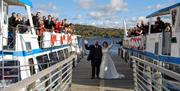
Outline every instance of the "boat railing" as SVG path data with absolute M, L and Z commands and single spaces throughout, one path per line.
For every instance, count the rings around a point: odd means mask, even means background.
M 127 38 L 123 40 L 123 47 L 128 48 L 130 48 L 140 50 L 144 49 L 145 38 L 144 40 L 145 36 L 141 35 L 142 36 L 128 37 Z
M 25 33 L 29 33 L 30 34 L 31 33 L 32 35 L 31 27 L 26 25 L 19 24 L 15 27 L 13 26 L 9 26 L 8 29 L 9 30 L 8 34 L 8 38 L 4 37 L 2 38 L 8 40 L 7 46 L 3 49 L 7 50 L 15 50 L 16 37 L 16 33 L 24 34 Z
M 54 46 L 58 46 L 62 45 L 62 40 L 57 37 L 61 35 L 59 35 L 53 31 L 55 30 L 53 29 L 45 29 L 45 31 L 43 31 L 43 32 L 39 34 L 40 30 L 39 32 L 39 27 L 34 27 L 34 28 L 37 32 L 38 39 L 37 39 L 39 43 L 39 47 L 42 48 L 46 48 Z M 22 34 L 32 34 L 31 27 L 26 25 L 19 24 L 15 27 L 11 26 L 9 26 L 8 41 L 8 43 L 6 47 L 6 48 L 3 49 L 7 50 L 16 50 L 15 47 L 16 41 L 16 37 L 17 33 Z M 57 39 L 55 37 L 55 41 L 52 41 L 52 35 L 56 35 Z M 64 32 L 63 31 L 58 34 L 62 34 L 67 35 L 70 33 Z M 68 44 L 67 41 L 68 40 L 66 37 L 66 40 L 63 40 L 63 44 Z M 44 32 L 48 32 L 46 34 L 49 33 L 48 36 L 44 35 L 46 33 Z M 71 33 L 70 35 L 72 35 Z M 47 38 L 45 38 L 46 36 Z M 48 40 L 46 39 L 48 38 Z
M 72 78 L 72 66 L 73 60 L 75 56 L 76 55 L 71 55 L 70 57 L 64 60 L 52 65 L 49 67 L 43 70 L 38 72 L 38 73 L 31 76 L 27 78 L 9 86 L 2 89 L 2 91 L 58 91 L 56 90 L 64 91 L 71 88 L 68 88 L 71 86 Z M 35 65 L 28 65 L 30 67 Z M 43 65 L 45 64 L 40 64 Z
M 36 71 L 39 72 L 49 67 L 53 66 L 53 65 L 58 63 L 59 62 L 64 61 L 59 59 L 50 60 L 48 59 L 44 62 L 40 62 L 36 64 L 22 65 L 21 66 L 17 63 L 9 64 L 3 64 L 4 62 L 13 62 L 13 60 L 8 61 L 8 60 L 1 62 L 0 64 L 2 64 L 1 66 L 0 69 L 0 88 L 2 88 L 6 87 L 11 84 L 16 83 L 18 81 L 20 81 L 20 79 L 19 75 L 21 71 L 28 71 L 30 70 L 31 74 L 35 74 L 36 73 L 32 71 L 38 70 Z M 29 69 L 25 69 L 21 70 L 19 69 L 23 67 L 24 68 L 29 68 Z M 36 66 L 40 68 L 38 69 L 34 68 L 37 67 Z
M 132 56 L 130 57 L 132 60 L 133 73 L 134 79 L 134 86 L 135 91 L 180 91 L 180 73 L 174 71 L 166 68 L 163 66 L 164 62 L 162 62 L 155 60 L 149 60 L 144 56 L 136 54 L 139 56 Z M 175 65 L 179 66 L 178 64 Z

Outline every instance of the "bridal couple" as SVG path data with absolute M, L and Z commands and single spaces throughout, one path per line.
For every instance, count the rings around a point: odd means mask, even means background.
M 104 41 L 102 45 L 102 47 L 99 45 L 97 40 L 95 40 L 93 45 L 88 46 L 88 41 L 86 40 L 84 40 L 84 42 L 86 50 L 89 50 L 89 54 L 87 58 L 87 60 L 90 60 L 91 61 L 92 71 L 92 75 L 91 79 L 95 79 L 95 73 L 98 79 L 115 79 L 122 78 L 125 76 L 123 75 L 118 73 L 115 66 L 113 61 L 110 55 L 109 51 L 112 46 L 113 46 L 114 42 L 114 40 L 110 46 L 107 41 Z

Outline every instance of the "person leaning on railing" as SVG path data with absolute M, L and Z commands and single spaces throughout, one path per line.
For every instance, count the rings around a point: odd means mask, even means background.
M 52 32 L 53 25 L 52 16 L 50 15 L 48 15 L 48 19 L 44 22 L 45 25 L 45 29 L 46 28 L 48 32 Z
M 165 32 L 172 32 L 172 28 L 170 24 L 171 23 L 165 23 Z
M 157 21 L 155 23 L 155 29 L 152 30 L 156 31 L 153 33 L 158 33 L 163 31 L 165 28 L 165 24 L 161 19 L 160 17 L 157 17 Z
M 41 17 L 41 13 L 39 12 L 38 12 L 35 14 L 37 15 L 32 17 L 34 26 L 37 27 L 39 26 Z
M 8 21 L 9 19 L 9 26 L 16 27 L 15 21 L 16 19 L 16 14 L 17 13 L 13 12 L 11 17 L 9 17 Z
M 39 46 L 42 47 L 43 34 L 46 30 L 44 24 L 43 20 L 42 22 L 41 20 L 40 23 L 38 24 L 40 24 L 37 30 L 38 40 Z
M 58 18 L 56 18 L 54 22 L 54 29 L 55 33 L 59 33 L 61 29 L 61 23 L 60 23 Z

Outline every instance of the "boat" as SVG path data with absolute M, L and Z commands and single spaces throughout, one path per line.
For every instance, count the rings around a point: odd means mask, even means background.
M 121 49 L 121 57 L 127 61 L 129 64 L 130 62 L 131 67 L 133 67 L 132 63 L 134 59 L 132 59 L 132 56 L 134 56 L 140 59 L 146 60 L 147 61 L 158 66 L 158 67 L 162 67 L 177 73 L 174 73 L 171 75 L 176 74 L 180 74 L 180 27 L 180 3 L 177 3 L 173 5 L 159 10 L 151 14 L 146 17 L 149 21 L 149 25 L 147 34 L 137 36 L 129 37 L 128 36 L 126 26 L 125 27 L 125 32 Z M 155 24 L 153 19 L 159 17 L 165 17 L 169 19 L 170 19 L 170 21 L 171 31 L 168 31 L 162 30 L 159 32 L 154 33 L 151 31 L 154 31 L 152 27 L 153 24 Z M 167 88 L 170 90 L 174 91 L 178 91 L 180 90 L 179 85 L 180 87 L 180 83 L 171 76 L 172 77 L 168 77 L 161 75 L 163 77 L 161 80 L 166 82 L 162 83 Z M 142 74 L 141 72 L 142 78 L 138 78 L 140 79 L 145 78 L 143 79 L 147 79 L 147 77 L 142 76 L 149 71 L 146 70 L 149 68 L 143 67 L 147 69 L 145 69 L 141 68 Z M 157 73 L 150 69 L 148 70 L 152 73 L 149 74 L 155 74 Z M 154 80 L 151 80 L 150 84 L 154 84 L 153 81 Z M 172 85 L 167 85 L 167 82 L 170 83 Z M 142 67 L 144 65 L 142 65 L 140 64 L 138 65 Z M 142 88 L 143 88 L 138 85 L 137 87 Z M 151 87 L 151 89 L 156 89 L 152 87 Z M 176 85 L 172 83 L 177 83 Z M 126 25 L 126 23 L 123 24 Z
M 0 0 L 0 10 L 1 8 L 0 15 L 0 45 L 0 88 L 3 88 L 7 87 L 12 84 L 16 83 L 37 73 L 53 65 L 66 59 L 71 55 L 73 54 L 77 55 L 73 58 L 74 62 L 73 60 L 74 67 L 77 64 L 81 57 L 81 48 L 79 45 L 78 41 L 80 36 L 74 34 L 68 33 L 63 33 L 45 32 L 43 33 L 42 46 L 39 45 L 38 37 L 35 31 L 35 28 L 33 24 L 31 13 L 32 2 L 28 0 Z M 15 28 L 13 40 L 10 43 L 9 41 L 11 37 L 8 31 L 10 30 L 8 30 L 10 26 L 8 26 L 8 12 L 9 6 L 19 6 L 26 9 L 27 13 L 27 16 L 29 20 L 30 26 L 19 25 Z M 23 28 L 27 28 L 26 32 L 22 32 L 20 28 Z M 13 42 L 15 46 L 11 47 L 11 45 Z

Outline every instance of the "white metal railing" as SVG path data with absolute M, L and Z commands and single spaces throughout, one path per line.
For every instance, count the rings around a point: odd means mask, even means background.
M 171 70 L 165 68 L 160 65 L 161 64 L 149 62 L 148 60 L 140 59 L 139 57 L 131 56 L 133 65 L 133 71 L 135 91 L 180 91 L 180 74 Z
M 25 79 L 9 86 L 8 87 L 3 89 L 3 91 L 64 91 L 71 88 L 67 88 L 71 86 L 72 78 L 72 66 L 73 60 L 75 56 L 76 55 L 71 55 L 70 57 L 48 68 L 41 71 L 36 74 L 32 75 L 32 76 Z

